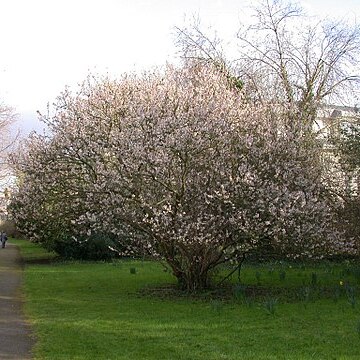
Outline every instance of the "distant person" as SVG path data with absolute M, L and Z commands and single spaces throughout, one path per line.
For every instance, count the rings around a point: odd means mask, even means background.
M 7 234 L 5 232 L 1 232 L 0 237 L 1 244 L 2 248 L 5 248 L 6 243 L 8 239 Z

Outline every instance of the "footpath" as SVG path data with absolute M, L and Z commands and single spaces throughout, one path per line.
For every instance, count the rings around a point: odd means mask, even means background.
M 11 243 L 11 239 L 3 250 L 0 246 L 0 360 L 31 360 L 31 349 L 34 343 L 29 325 L 26 321 L 22 309 L 22 296 L 21 292 L 22 274 L 21 258 L 18 250 L 16 246 Z

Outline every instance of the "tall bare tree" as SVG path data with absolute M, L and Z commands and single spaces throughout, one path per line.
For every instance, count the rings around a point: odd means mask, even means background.
M 315 22 L 313 18 L 305 15 L 300 7 L 291 2 L 284 0 L 264 0 L 257 3 L 254 9 L 254 22 L 249 26 L 239 29 L 235 40 L 238 47 L 238 58 L 231 62 L 223 56 L 224 52 L 219 47 L 220 42 L 218 38 L 212 38 L 203 34 L 198 23 L 189 28 L 177 29 L 178 35 L 177 42 L 181 49 L 184 58 L 220 62 L 227 66 L 228 71 L 239 77 L 246 88 L 250 98 L 256 101 L 289 104 L 294 105 L 298 108 L 305 125 L 311 127 L 315 118 L 317 109 L 321 103 L 332 101 L 343 101 L 348 94 L 352 95 L 355 88 L 359 89 L 360 41 L 360 27 L 358 23 L 351 25 L 343 21 L 332 21 L 325 19 Z

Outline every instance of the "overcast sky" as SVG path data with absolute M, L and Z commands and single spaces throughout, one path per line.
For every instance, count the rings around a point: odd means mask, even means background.
M 87 76 L 88 72 L 107 73 L 115 75 L 125 71 L 136 71 L 173 61 L 176 55 L 176 49 L 174 45 L 174 26 L 182 26 L 195 15 L 200 17 L 203 26 L 212 25 L 222 37 L 228 38 L 236 32 L 238 25 L 246 19 L 246 6 L 252 1 L 246 0 L 50 0 L 0 0 L 0 24 L 1 44 L 0 67 L 0 100 L 16 109 L 20 116 L 19 124 L 27 131 L 38 126 L 36 122 L 36 110 L 45 110 L 48 102 L 52 103 L 57 95 L 68 85 L 73 87 Z M 360 0 L 300 0 L 301 4 L 308 12 L 322 16 L 360 18 Z

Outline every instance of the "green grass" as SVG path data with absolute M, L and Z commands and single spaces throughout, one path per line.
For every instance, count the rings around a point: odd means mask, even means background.
M 19 240 L 11 238 L 9 241 L 13 244 L 20 246 L 21 252 L 22 257 L 25 262 L 29 264 L 30 262 L 38 263 L 42 261 L 47 262 L 49 262 L 57 257 L 56 253 L 46 251 L 45 249 L 32 243 L 28 241 L 23 240 Z
M 223 300 L 210 294 L 208 299 L 152 295 L 142 290 L 163 287 L 175 283 L 175 279 L 156 262 L 147 262 L 123 260 L 112 263 L 70 262 L 34 263 L 33 258 L 46 259 L 46 253 L 33 244 L 17 240 L 26 262 L 25 273 L 26 312 L 33 323 L 37 338 L 37 344 L 34 351 L 35 359 L 167 359 L 171 360 L 184 359 L 210 359 L 360 359 L 360 302 L 353 306 L 349 303 L 344 286 L 359 287 L 357 273 L 348 264 L 336 265 L 326 264 L 306 267 L 284 264 L 277 264 L 245 267 L 242 276 L 243 285 L 245 289 L 260 290 L 260 296 L 248 294 Z M 313 294 L 307 298 L 297 298 L 294 294 L 301 294 L 301 289 L 309 289 Z M 312 273 L 316 273 L 316 284 L 312 283 Z M 332 291 L 339 289 L 338 296 L 332 296 Z M 274 294 L 268 288 L 279 289 Z

